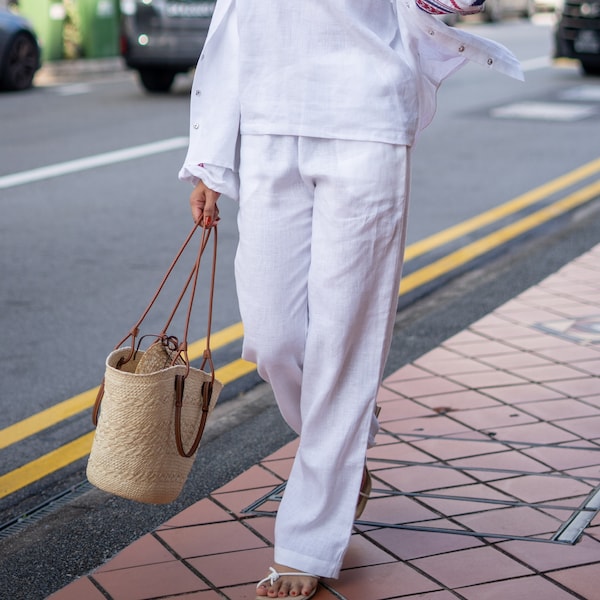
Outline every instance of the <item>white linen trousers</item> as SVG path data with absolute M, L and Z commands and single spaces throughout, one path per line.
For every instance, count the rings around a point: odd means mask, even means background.
M 409 147 L 387 143 L 273 135 L 242 135 L 240 153 L 240 200 L 238 218 L 240 239 L 235 261 L 236 281 L 244 330 L 243 358 L 256 363 L 260 375 L 271 384 L 284 419 L 300 436 L 299 447 L 276 520 L 275 539 L 275 562 L 324 577 L 337 577 L 350 539 L 367 446 L 372 445 L 379 425 L 374 415 L 375 401 L 391 342 L 404 252 L 409 181 Z

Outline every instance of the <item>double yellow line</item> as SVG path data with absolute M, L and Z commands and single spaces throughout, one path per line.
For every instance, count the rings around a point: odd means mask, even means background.
M 461 267 L 527 232 L 600 196 L 600 178 L 583 187 L 439 259 L 403 277 L 399 294 L 405 294 Z M 600 172 L 600 158 L 589 163 L 510 201 L 407 247 L 405 257 L 407 262 L 491 224 L 512 216 L 529 207 L 587 179 L 592 178 Z M 93 436 L 90 432 L 0 477 L 0 498 L 5 497 L 86 456 L 90 450 Z M 94 403 L 98 388 L 94 388 L 48 408 L 0 431 L 0 450 L 34 435 L 91 407 Z M 239 358 L 217 370 L 217 378 L 225 384 L 229 383 L 255 370 L 255 365 Z M 211 338 L 212 349 L 218 349 L 241 339 L 243 335 L 242 323 L 238 323 L 213 334 Z M 205 346 L 205 339 L 190 344 L 189 355 L 191 361 L 201 357 Z

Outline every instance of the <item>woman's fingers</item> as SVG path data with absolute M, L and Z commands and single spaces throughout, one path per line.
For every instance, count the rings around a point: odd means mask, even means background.
M 200 180 L 193 190 L 190 196 L 190 203 L 192 214 L 194 221 L 208 227 L 213 225 L 219 220 L 219 212 L 217 202 L 220 195 L 219 193 L 209 188 Z

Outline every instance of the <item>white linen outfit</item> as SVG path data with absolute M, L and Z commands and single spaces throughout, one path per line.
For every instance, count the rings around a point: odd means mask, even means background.
M 391 341 L 404 250 L 409 182 L 410 144 L 433 115 L 437 85 L 469 57 L 499 63 L 499 69 L 518 75 L 517 63 L 507 51 L 487 41 L 474 41 L 467 51 L 463 37 L 454 53 L 442 46 L 442 61 L 430 45 L 426 60 L 436 62 L 437 78 L 428 78 L 419 70 L 424 45 L 408 32 L 417 22 L 456 43 L 434 18 L 389 0 L 262 0 L 258 2 L 221 0 L 217 5 L 203 54 L 200 59 L 192 95 L 190 148 L 179 177 L 195 184 L 201 178 L 208 187 L 239 200 L 238 223 L 240 238 L 236 259 L 236 282 L 245 335 L 243 355 L 272 386 L 283 417 L 300 436 L 300 444 L 276 520 L 275 559 L 277 563 L 325 577 L 338 577 L 350 535 L 367 446 L 372 444 L 378 427 L 373 408 Z

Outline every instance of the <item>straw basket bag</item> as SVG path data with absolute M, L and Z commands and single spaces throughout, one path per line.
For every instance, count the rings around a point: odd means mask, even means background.
M 200 225 L 196 225 L 182 246 L 145 311 L 130 332 L 107 358 L 104 379 L 94 406 L 93 419 L 97 426 L 87 468 L 89 482 L 102 490 L 139 502 L 162 504 L 171 502 L 178 497 L 189 474 L 208 418 L 223 386 L 215 377 L 210 348 L 210 333 L 216 261 L 217 228 L 202 228 L 202 237 L 194 266 L 162 332 L 155 336 L 156 340 L 146 351 L 139 350 L 143 335 L 136 344 L 140 326 L 157 299 L 175 265 Z M 187 351 L 187 338 L 192 306 L 197 285 L 201 259 L 212 232 L 214 232 L 207 335 L 203 362 L 199 369 L 190 366 Z M 167 330 L 191 283 L 189 303 L 182 342 L 167 334 Z M 131 339 L 131 346 L 122 346 Z

